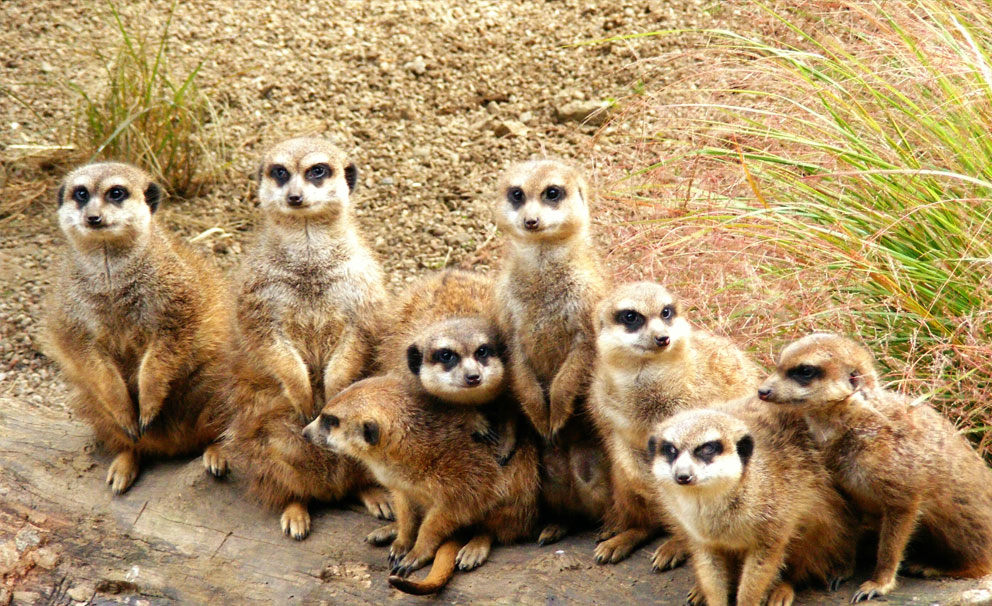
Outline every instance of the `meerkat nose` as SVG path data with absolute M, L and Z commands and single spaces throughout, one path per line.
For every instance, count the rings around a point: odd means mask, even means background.
M 538 229 L 540 223 L 538 219 L 535 218 L 531 218 L 524 221 L 525 228 L 529 230 L 534 230 Z
M 91 226 L 98 226 L 103 223 L 103 219 L 102 215 L 88 215 L 86 218 L 87 224 Z
M 291 194 L 287 196 L 287 201 L 290 206 L 299 207 L 302 203 L 302 196 L 298 194 Z
M 773 389 L 767 388 L 762 388 L 758 390 L 758 396 L 760 400 L 767 401 L 770 397 Z
M 656 336 L 654 339 L 658 347 L 666 347 L 670 341 L 668 336 Z
M 681 485 L 687 485 L 691 484 L 694 480 L 694 476 L 691 474 L 682 472 L 684 473 L 678 473 L 675 478 L 677 483 Z
M 465 376 L 465 381 L 468 386 L 475 386 L 481 384 L 481 376 L 477 374 L 470 374 Z

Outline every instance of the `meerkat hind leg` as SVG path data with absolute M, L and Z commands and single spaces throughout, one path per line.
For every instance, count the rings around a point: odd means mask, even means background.
M 677 536 L 672 536 L 664 541 L 656 550 L 653 555 L 652 562 L 652 567 L 655 572 L 662 572 L 679 567 L 687 561 L 689 557 L 689 551 L 684 539 Z
M 140 457 L 137 451 L 132 449 L 128 449 L 118 453 L 112 462 L 108 470 L 106 481 L 111 487 L 114 494 L 118 495 L 127 491 L 137 477 L 140 467 Z
M 361 491 L 358 495 L 365 508 L 370 514 L 379 519 L 386 520 L 394 520 L 395 518 L 388 492 L 382 488 L 376 487 L 372 487 Z
M 781 582 L 774 586 L 770 593 L 766 603 L 767 606 L 792 606 L 795 596 L 794 588 L 789 583 Z
M 396 539 L 398 532 L 398 528 L 396 523 L 391 523 L 380 527 L 368 534 L 365 541 L 375 546 L 384 546 L 391 543 Z
M 487 560 L 490 553 L 493 537 L 488 533 L 483 533 L 475 536 L 466 544 L 460 549 L 456 558 L 456 562 L 458 569 L 466 571 L 472 570 L 482 565 Z
M 538 540 L 538 545 L 543 546 L 557 542 L 563 538 L 568 534 L 569 530 L 568 526 L 561 524 L 551 523 L 544 526 L 540 533 Z

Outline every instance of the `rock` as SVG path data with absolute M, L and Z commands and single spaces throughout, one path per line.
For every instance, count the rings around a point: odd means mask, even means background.
M 493 126 L 492 130 L 497 137 L 518 137 L 526 136 L 528 129 L 523 123 L 511 120 L 505 121 L 497 121 Z
M 34 547 L 40 544 L 41 538 L 37 530 L 30 527 L 26 527 L 19 532 L 15 537 L 15 545 L 18 551 L 22 552 L 31 547 Z
M 423 58 L 418 56 L 413 60 L 404 64 L 403 68 L 417 76 L 421 76 L 425 74 L 427 70 L 426 64 Z
M 499 111 L 499 104 L 495 101 L 490 101 L 485 105 L 485 109 L 489 115 L 496 115 Z
M 39 593 L 27 591 L 15 591 L 13 594 L 13 601 L 10 603 L 14 606 L 27 606 L 36 604 L 40 599 L 41 597 Z
M 95 585 L 88 583 L 81 583 L 70 588 L 67 592 L 68 597 L 75 601 L 82 602 L 87 602 L 92 598 L 95 593 Z
M 54 569 L 58 564 L 60 560 L 59 554 L 49 547 L 44 547 L 32 553 L 31 556 L 35 564 L 43 569 L 50 570 Z
M 556 108 L 556 119 L 558 123 L 575 122 L 582 122 L 593 125 L 601 125 L 608 118 L 610 103 L 603 101 L 572 101 Z
M 992 589 L 984 588 L 965 591 L 948 601 L 946 606 L 987 606 L 992 605 Z

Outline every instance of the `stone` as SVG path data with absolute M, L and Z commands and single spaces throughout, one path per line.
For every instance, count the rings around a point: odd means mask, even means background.
M 575 122 L 581 122 L 593 125 L 601 125 L 608 119 L 610 103 L 602 101 L 572 101 L 556 108 L 556 119 L 558 123 Z
M 494 133 L 497 137 L 519 137 L 526 136 L 528 129 L 524 124 L 518 121 L 507 120 L 505 121 L 497 121 L 494 125 L 492 129 Z

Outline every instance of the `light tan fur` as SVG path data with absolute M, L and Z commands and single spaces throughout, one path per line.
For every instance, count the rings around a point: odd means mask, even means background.
M 315 448 L 303 439 L 301 431 L 329 399 L 367 372 L 379 330 L 379 316 L 387 302 L 380 265 L 352 223 L 350 195 L 358 174 L 343 152 L 323 139 L 297 138 L 278 143 L 266 152 L 260 167 L 259 202 L 265 222 L 244 261 L 238 283 L 232 390 L 237 415 L 229 431 L 229 445 L 250 479 L 252 492 L 268 507 L 283 509 L 282 530 L 299 540 L 307 536 L 311 525 L 306 503 L 312 499 L 337 501 L 354 492 L 374 515 L 387 518 L 392 514 L 385 493 L 359 463 Z
M 599 449 L 584 408 L 594 356 L 593 309 L 605 290 L 605 280 L 589 229 L 590 190 L 582 173 L 568 165 L 554 160 L 539 160 L 514 164 L 499 179 L 494 207 L 496 222 L 508 240 L 505 262 L 497 282 L 497 301 L 501 327 L 507 338 L 510 384 L 530 422 L 547 443 L 542 448 L 542 497 L 551 523 L 539 539 L 545 544 L 561 537 L 574 517 L 600 519 L 604 512 L 597 506 L 593 512 L 578 497 L 577 490 L 594 496 L 580 477 L 555 475 L 573 469 L 572 461 L 579 458 L 600 467 L 607 465 L 605 457 L 588 457 L 581 451 L 573 455 L 571 448 Z M 590 474 L 589 478 L 606 477 L 603 473 Z
M 526 435 L 518 436 L 518 453 L 504 466 L 497 463 L 494 446 L 471 440 L 475 413 L 471 408 L 449 405 L 409 390 L 402 379 L 389 376 L 365 379 L 348 388 L 327 404 L 319 417 L 304 430 L 307 438 L 316 444 L 365 463 L 380 483 L 392 491 L 396 523 L 371 534 L 368 541 L 381 545 L 392 540 L 390 559 L 392 574 L 403 577 L 429 563 L 440 545 L 461 529 L 475 530 L 475 537 L 458 553 L 457 562 L 461 569 L 472 569 L 486 560 L 492 540 L 508 544 L 530 536 L 537 514 L 538 476 L 536 447 Z
M 758 390 L 761 398 L 803 415 L 811 432 L 825 452 L 827 464 L 838 484 L 860 509 L 874 520 L 880 534 L 876 566 L 872 578 L 861 585 L 852 601 L 870 600 L 895 588 L 897 572 L 909 545 L 909 570 L 929 575 L 942 574 L 963 577 L 978 577 L 992 573 L 992 473 L 962 435 L 933 408 L 880 386 L 871 353 L 857 343 L 835 334 L 816 333 L 791 344 L 782 351 L 777 368 Z
M 833 584 L 850 573 L 855 548 L 854 520 L 846 502 L 836 489 L 801 419 L 752 398 L 720 404 L 714 409 L 691 409 L 676 414 L 657 426 L 649 444 L 660 502 L 688 537 L 697 583 L 689 602 L 711 606 L 761 606 L 791 606 L 795 586 L 811 582 Z
M 95 163 L 71 171 L 59 191 L 59 224 L 72 246 L 65 258 L 50 302 L 46 331 L 46 353 L 57 361 L 71 389 L 70 406 L 93 427 L 99 441 L 117 455 L 106 477 L 115 494 L 125 492 L 137 477 L 141 455 L 179 455 L 207 447 L 204 460 L 210 472 L 220 476 L 227 471 L 227 463 L 214 443 L 225 423 L 223 381 L 229 334 L 228 304 L 221 274 L 187 247 L 175 241 L 160 229 L 153 217 L 161 192 L 144 171 L 122 163 Z
M 619 286 L 598 305 L 596 314 L 597 358 L 589 401 L 592 416 L 610 457 L 612 499 L 604 531 L 595 553 L 597 563 L 616 563 L 627 557 L 636 547 L 655 536 L 663 527 L 672 528 L 655 505 L 653 480 L 645 456 L 645 450 L 650 433 L 658 422 L 681 410 L 704 406 L 712 402 L 738 398 L 753 393 L 760 380 L 760 370 L 730 340 L 690 326 L 681 305 L 663 286 L 647 281 Z M 680 564 L 688 554 L 683 541 L 676 537 L 658 547 L 653 562 L 656 571 Z

